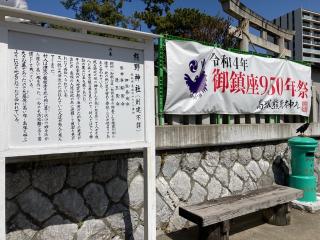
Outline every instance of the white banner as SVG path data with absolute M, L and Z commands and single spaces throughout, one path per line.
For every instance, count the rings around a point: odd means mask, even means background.
M 210 113 L 227 114 L 246 114 L 250 113 L 259 114 L 293 114 L 305 116 L 309 116 L 311 101 L 311 68 L 294 62 L 282 59 L 268 58 L 242 54 L 233 53 L 219 48 L 209 47 L 195 42 L 187 41 L 166 41 L 167 61 L 167 94 L 165 108 L 165 113 L 170 114 L 206 114 Z

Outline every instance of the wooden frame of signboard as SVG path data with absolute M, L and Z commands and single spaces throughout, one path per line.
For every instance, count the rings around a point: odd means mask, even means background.
M 153 40 L 157 35 L 92 23 L 30 11 L 0 6 L 0 71 L 1 75 L 0 88 L 0 114 L 1 118 L 0 129 L 0 231 L 0 238 L 5 240 L 5 165 L 8 157 L 53 154 L 97 151 L 134 149 L 143 151 L 144 157 L 144 219 L 145 239 L 156 239 L 156 212 L 155 159 L 155 142 L 154 109 L 153 103 L 154 95 L 154 65 Z M 60 145 L 54 144 L 43 146 L 39 146 L 35 145 L 26 147 L 17 147 L 9 145 L 10 130 L 9 94 L 10 90 L 8 82 L 13 80 L 9 78 L 8 61 L 9 57 L 8 36 L 11 31 L 63 39 L 73 40 L 81 42 L 99 44 L 118 47 L 142 50 L 144 54 L 144 141 L 133 141 L 103 142 Z M 6 21 L 6 16 L 10 16 L 35 22 L 44 22 L 65 27 L 69 27 L 80 30 L 75 32 L 42 27 L 36 24 L 13 22 Z M 127 37 L 120 39 L 110 38 L 87 34 L 88 31 L 110 34 L 116 36 Z

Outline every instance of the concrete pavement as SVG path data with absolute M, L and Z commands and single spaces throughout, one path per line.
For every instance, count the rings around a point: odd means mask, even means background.
M 230 240 L 320 240 L 320 212 L 313 214 L 293 209 L 292 210 L 291 221 L 291 225 L 287 226 L 276 226 L 268 224 L 263 224 L 238 233 L 234 234 L 230 236 Z M 158 240 L 197 240 L 197 229 L 195 228 L 183 230 L 169 235 L 162 235 L 157 237 Z

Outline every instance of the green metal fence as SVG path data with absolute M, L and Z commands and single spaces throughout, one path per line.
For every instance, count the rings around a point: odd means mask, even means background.
M 207 120 L 206 124 L 222 124 L 261 123 L 272 123 L 295 122 L 305 122 L 309 121 L 309 118 L 300 116 L 292 115 L 266 115 L 256 114 L 236 115 L 216 114 L 191 116 L 165 115 L 164 111 L 164 107 L 166 95 L 167 72 L 166 69 L 166 41 L 171 40 L 192 41 L 200 43 L 204 45 L 216 47 L 222 47 L 218 44 L 212 44 L 205 42 L 195 41 L 191 39 L 184 38 L 168 35 L 163 35 L 158 39 L 157 60 L 157 76 L 158 80 L 157 99 L 157 123 L 161 126 L 165 124 L 172 124 L 172 121 L 167 119 L 175 117 L 180 120 L 178 124 L 199 124 L 203 124 L 201 118 L 205 117 Z M 258 53 L 250 51 L 248 52 L 233 48 L 229 48 L 226 50 L 230 51 L 243 54 L 247 54 L 270 58 L 274 56 L 269 55 L 265 54 Z M 310 64 L 305 62 L 299 61 L 293 61 L 305 65 L 310 66 Z M 193 117 L 192 121 L 189 120 Z

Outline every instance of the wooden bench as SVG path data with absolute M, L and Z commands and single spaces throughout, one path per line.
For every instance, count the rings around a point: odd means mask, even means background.
M 262 210 L 265 221 L 271 224 L 282 226 L 290 224 L 290 207 L 289 202 L 303 196 L 303 191 L 296 189 L 278 185 L 274 185 L 269 187 L 253 191 L 240 195 L 221 198 L 217 199 L 201 204 L 179 208 L 179 215 L 198 225 L 199 229 L 199 239 L 214 240 L 229 240 L 230 220 L 242 216 Z

